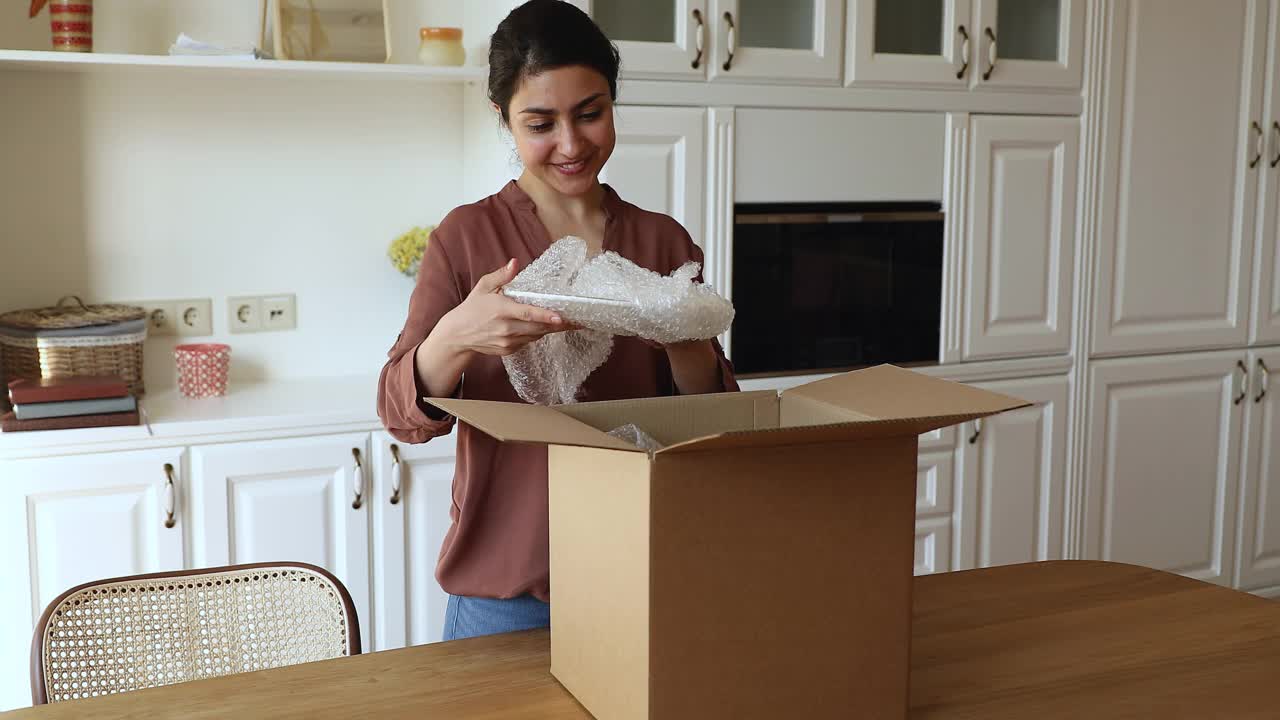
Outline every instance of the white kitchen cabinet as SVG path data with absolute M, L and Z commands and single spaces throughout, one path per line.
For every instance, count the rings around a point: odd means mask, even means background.
M 846 42 L 848 46 L 845 76 L 846 84 L 864 86 L 882 85 L 964 89 L 973 74 L 974 37 L 970 0 L 850 0 L 847 16 Z
M 1084 0 L 855 0 L 851 0 L 846 23 L 846 84 L 861 86 L 889 86 L 962 90 L 975 88 L 1034 90 L 1059 92 L 1079 90 L 1082 80 Z
M 363 647 L 370 647 L 370 561 L 368 432 L 330 435 L 191 447 L 191 477 L 189 490 L 191 553 L 193 567 L 285 560 L 308 562 L 332 571 L 346 586 L 357 608 Z
M 706 0 L 648 0 L 642 3 L 631 0 L 584 0 L 574 3 L 584 8 L 619 49 L 622 77 L 667 80 L 705 80 L 707 67 L 710 63 L 710 20 L 707 14 Z
M 974 41 L 975 54 L 971 76 L 974 86 L 998 89 L 1079 90 L 1082 80 L 1083 38 L 1085 0 L 975 0 Z
M 1232 581 L 1238 482 L 1243 421 L 1249 392 L 1245 351 L 1099 360 L 1090 365 L 1088 444 L 1085 484 L 1084 529 L 1084 558 L 1127 562 L 1178 573 L 1209 582 L 1227 585 Z
M 1245 426 L 1246 448 L 1242 477 L 1242 496 L 1237 564 L 1236 586 L 1247 591 L 1280 585 L 1280 401 L 1280 379 L 1274 376 L 1280 369 L 1280 349 L 1269 348 L 1249 353 L 1249 364 L 1253 377 L 1247 402 L 1247 416 Z
M 968 568 L 1058 559 L 1064 556 L 1064 535 L 1067 425 L 1070 388 L 1067 376 L 1060 375 L 978 383 L 978 387 L 1022 398 L 1033 405 L 962 426 L 969 434 L 960 448 L 964 457 L 961 475 L 966 496 L 962 504 L 963 526 L 970 535 L 961 542 L 961 563 Z
M 615 111 L 617 140 L 615 149 L 599 178 L 614 187 L 622 198 L 644 209 L 669 215 L 682 224 L 696 243 L 702 244 L 706 187 L 706 110 L 702 108 L 685 108 L 622 106 Z
M 1076 118 L 973 116 L 970 121 L 969 196 L 965 293 L 965 327 L 963 351 L 965 359 L 1067 354 L 1070 342 L 1079 122 Z
M 955 495 L 958 488 L 956 453 L 956 432 L 954 427 L 923 437 L 918 457 L 914 574 L 921 575 L 953 570 L 953 550 Z
M 707 0 L 708 18 L 713 60 L 708 70 L 709 80 L 738 83 L 840 84 L 842 44 L 843 0 Z
M 1264 88 L 1264 103 L 1260 124 L 1266 132 L 1265 160 L 1260 162 L 1261 170 L 1258 187 L 1258 205 L 1261 219 L 1253 260 L 1253 282 L 1250 341 L 1254 345 L 1280 344 L 1280 242 L 1276 242 L 1280 236 L 1280 63 L 1275 58 L 1280 49 L 1280 21 L 1272 21 L 1270 29 L 1271 62 L 1267 64 Z M 1273 15 L 1280 12 L 1280 8 L 1273 4 Z
M 66 589 L 91 580 L 184 568 L 184 536 L 189 510 L 181 501 L 184 474 L 183 449 L 166 449 L 101 453 L 55 458 L 0 462 L 0 557 L 9 567 L 0 597 L 0 611 L 7 620 L 0 627 L 0 710 L 30 705 L 29 650 L 34 624 L 47 605 Z
M 1121 354 L 1238 346 L 1247 342 L 1250 252 L 1254 239 L 1256 185 L 1269 163 L 1264 157 L 1261 94 L 1268 4 L 1259 0 L 1226 0 L 1210 3 L 1187 0 L 1119 0 L 1111 7 L 1110 62 L 1102 87 L 1104 128 L 1092 345 L 1094 354 Z
M 373 483 L 370 498 L 373 527 L 373 649 L 382 650 L 439 641 L 442 637 L 447 595 L 435 581 L 435 569 L 442 542 L 451 522 L 452 486 L 455 462 L 456 435 L 440 437 L 423 444 L 406 444 L 380 432 L 373 435 Z

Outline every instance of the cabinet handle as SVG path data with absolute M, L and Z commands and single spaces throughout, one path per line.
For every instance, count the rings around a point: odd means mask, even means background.
M 723 17 L 728 26 L 727 35 L 727 58 L 723 65 L 723 71 L 730 71 L 737 45 L 736 40 L 736 27 L 731 12 L 725 11 Z
M 354 485 L 354 496 L 352 508 L 357 510 L 362 507 L 363 499 L 362 499 L 364 487 L 364 474 L 362 466 L 360 453 L 358 448 L 352 448 L 352 453 L 355 460 Z
M 397 505 L 400 501 L 403 467 L 396 444 L 390 444 L 390 451 L 393 461 L 391 477 L 392 487 L 392 493 L 390 499 L 390 504 Z
M 696 8 L 692 10 L 692 14 L 697 23 L 696 42 L 696 54 L 691 64 L 693 69 L 699 69 L 704 50 L 705 40 L 705 26 L 702 13 L 700 9 Z
M 992 29 L 988 27 L 984 29 L 984 33 L 989 42 L 987 50 L 988 66 L 982 77 L 984 81 L 989 80 L 995 68 L 997 56 L 996 47 L 997 49 L 996 37 Z
M 1238 396 L 1233 399 L 1233 404 L 1239 405 L 1248 394 L 1248 379 L 1249 377 L 1248 370 L 1243 360 L 1237 360 L 1237 367 L 1241 374 L 1241 381 L 1240 392 Z
M 1254 155 L 1249 164 L 1250 169 L 1255 168 L 1258 164 L 1262 156 L 1263 131 L 1257 121 L 1251 121 L 1250 127 L 1254 134 Z
M 970 37 L 964 24 L 958 26 L 957 30 L 962 39 L 961 48 L 961 65 L 956 74 L 956 79 L 963 79 L 967 73 L 969 66 L 970 44 Z
M 170 529 L 174 527 L 176 523 L 175 518 L 175 508 L 176 496 L 173 464 L 165 463 L 163 467 L 166 477 L 166 481 L 164 489 L 163 498 L 165 513 L 164 527 Z
M 982 421 L 980 419 L 974 421 L 974 430 L 972 434 L 968 439 L 968 444 L 976 444 L 982 431 Z
M 1260 373 L 1259 390 L 1254 399 L 1255 403 L 1261 402 L 1266 395 L 1269 387 L 1269 370 L 1262 358 L 1258 358 L 1257 363 Z
M 1271 128 L 1272 132 L 1273 145 L 1274 149 L 1274 154 L 1270 161 L 1270 167 L 1275 168 L 1280 162 L 1280 121 L 1273 121 Z

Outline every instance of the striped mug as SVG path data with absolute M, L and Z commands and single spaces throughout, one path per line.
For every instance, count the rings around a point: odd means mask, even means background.
M 49 5 L 53 49 L 58 51 L 81 52 L 92 52 L 92 0 L 54 0 Z

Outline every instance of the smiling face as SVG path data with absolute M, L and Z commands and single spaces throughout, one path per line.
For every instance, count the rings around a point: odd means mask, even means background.
M 557 192 L 569 196 L 580 196 L 595 188 L 598 175 L 613 151 L 616 140 L 609 83 L 599 72 L 584 66 L 575 65 L 552 69 L 521 79 L 508 107 L 509 126 L 526 173 Z

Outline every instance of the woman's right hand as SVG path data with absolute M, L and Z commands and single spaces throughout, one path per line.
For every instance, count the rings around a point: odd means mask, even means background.
M 445 331 L 439 339 L 459 352 L 503 356 L 514 353 L 526 345 L 548 334 L 573 329 L 558 313 L 547 309 L 520 303 L 504 295 L 500 290 L 518 274 L 517 262 L 513 258 L 504 266 L 480 278 L 466 299 L 442 318 L 437 328 Z

